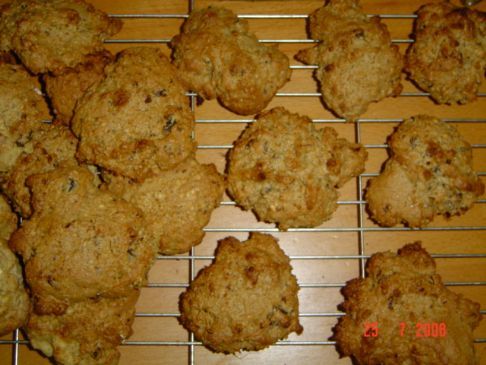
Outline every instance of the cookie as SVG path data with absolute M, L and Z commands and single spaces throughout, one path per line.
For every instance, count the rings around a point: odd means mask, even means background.
M 85 61 L 88 55 L 102 50 L 104 40 L 119 32 L 122 26 L 121 20 L 114 18 L 110 18 L 104 13 L 82 0 L 15 0 L 0 7 L 0 51 L 14 51 L 26 67 L 33 73 L 57 72 L 66 67 L 73 67 Z
M 436 272 L 435 262 L 419 243 L 406 245 L 395 254 L 390 252 L 375 253 L 367 262 L 366 278 L 352 279 L 343 290 L 345 300 L 342 305 L 345 315 L 339 319 L 334 336 L 339 352 L 344 356 L 351 356 L 357 364 L 376 365 L 417 364 L 451 365 L 478 364 L 474 351 L 473 332 L 481 320 L 480 306 L 445 287 L 440 276 Z
M 322 41 L 316 46 L 299 52 L 296 57 L 299 61 L 309 64 L 315 64 L 319 67 L 315 72 L 315 76 L 319 83 L 324 104 L 337 115 L 351 121 L 355 120 L 366 111 L 371 103 L 380 101 L 386 97 L 399 95 L 402 89 L 401 82 L 401 72 L 403 65 L 403 58 L 400 54 L 397 46 L 391 44 L 391 39 L 387 27 L 381 22 L 379 17 L 368 18 L 362 10 L 358 0 L 328 0 L 324 6 L 318 9 L 309 16 L 309 24 L 310 34 L 313 39 Z
M 97 179 L 87 168 L 67 165 L 43 174 L 34 175 L 28 178 L 26 182 L 32 193 L 33 215 L 12 236 L 10 242 L 12 249 L 21 255 L 24 263 L 26 280 L 32 292 L 36 313 L 41 314 L 63 314 L 70 304 L 93 298 L 116 297 L 122 296 L 145 283 L 147 273 L 154 259 L 156 250 L 154 240 L 146 233 L 143 213 L 132 205 L 106 192 L 100 192 L 95 183 Z
M 38 123 L 31 131 L 29 135 L 28 147 L 16 160 L 8 174 L 6 174 L 1 186 L 4 192 L 10 199 L 15 209 L 22 217 L 27 218 L 32 214 L 31 203 L 31 196 L 29 190 L 25 184 L 26 179 L 32 175 L 51 171 L 61 164 L 67 162 L 76 163 L 75 157 L 77 140 L 68 128 L 57 123 L 50 124 L 46 123 Z
M 247 115 L 258 113 L 266 107 L 276 93 L 289 79 L 291 74 L 288 57 L 274 46 L 266 46 L 260 43 L 254 34 L 250 32 L 248 22 L 239 18 L 232 12 L 224 8 L 211 6 L 193 12 L 183 25 L 181 33 L 173 38 L 171 42 L 174 64 L 181 72 L 182 77 L 189 87 L 205 99 L 212 99 L 217 98 L 224 107 L 238 114 Z
M 414 30 L 415 41 L 408 49 L 406 59 L 406 71 L 414 82 L 423 90 L 430 93 L 431 99 L 440 104 L 465 104 L 476 100 L 479 88 L 483 80 L 486 67 L 486 19 L 486 13 L 481 11 L 458 7 L 447 1 L 432 3 L 423 6 L 418 10 Z
M 32 139 L 32 131 L 38 128 L 40 124 L 51 119 L 47 105 L 42 95 L 41 88 L 37 78 L 31 76 L 21 65 L 0 64 L 0 182 L 5 180 L 5 175 L 9 173 L 20 155 L 25 152 L 31 152 L 33 148 L 31 141 Z
M 382 226 L 393 226 L 400 223 L 413 227 L 422 227 L 431 222 L 436 215 L 443 215 L 448 217 L 465 213 L 484 192 L 484 185 L 473 170 L 472 151 L 470 144 L 465 141 L 455 127 L 430 116 L 420 115 L 404 121 L 389 138 L 390 158 L 385 164 L 383 171 L 379 176 L 370 180 L 366 194 L 368 209 L 373 219 Z
M 46 74 L 43 78 L 45 85 L 46 92 L 49 98 L 57 120 L 66 125 L 70 124 L 77 101 L 82 97 L 89 87 L 98 82 L 104 77 L 104 67 L 113 61 L 113 57 L 107 50 L 99 53 L 87 56 L 85 61 L 73 68 L 67 68 L 63 69 L 57 74 Z
M 20 327 L 26 322 L 30 309 L 30 302 L 23 283 L 22 269 L 16 257 L 7 245 L 7 241 L 12 233 L 17 227 L 17 217 L 12 211 L 4 197 L 0 195 L 0 295 L 0 336 L 7 334 Z
M 286 337 L 292 332 L 299 334 L 303 331 L 298 318 L 298 287 L 296 279 L 292 274 L 289 259 L 272 236 L 252 232 L 250 239 L 242 243 L 233 237 L 227 237 L 219 242 L 214 262 L 199 273 L 186 292 L 181 295 L 180 305 L 181 313 L 180 320 L 184 327 L 194 333 L 196 338 L 202 341 L 205 346 L 216 352 L 233 353 L 243 350 L 252 351 L 263 349 Z
M 195 144 L 191 136 L 193 125 L 193 115 L 189 106 L 189 102 L 175 69 L 160 49 L 148 47 L 137 47 L 124 50 L 117 57 L 116 61 L 105 68 L 106 77 L 90 88 L 78 102 L 72 122 L 72 129 L 80 140 L 77 157 L 81 161 L 96 164 L 113 173 L 139 181 L 173 167 L 194 153 Z
M 207 165 L 199 164 L 194 158 L 189 158 L 174 168 L 147 179 L 141 183 L 137 183 L 125 178 L 111 176 L 107 178 L 108 182 L 107 189 L 138 207 L 145 213 L 147 223 L 146 227 L 159 243 L 159 253 L 169 255 L 184 253 L 190 251 L 191 247 L 200 243 L 204 235 L 203 229 L 209 221 L 212 211 L 219 206 L 225 188 L 224 177 L 219 174 L 213 164 Z
M 316 226 L 329 219 L 337 207 L 338 192 L 336 188 L 363 171 L 367 153 L 362 145 L 351 143 L 339 137 L 333 128 L 316 129 L 308 117 L 292 114 L 283 108 L 279 107 L 263 113 L 257 117 L 256 121 L 247 127 L 235 143 L 228 157 L 228 185 L 229 193 L 244 210 L 253 210 L 261 221 L 277 223 L 280 229 L 285 230 L 291 227 L 311 227 Z
M 139 296 L 138 290 L 133 290 L 128 296 L 114 299 L 106 298 L 89 300 L 70 305 L 63 315 L 44 315 L 32 314 L 25 329 L 32 347 L 39 350 L 45 355 L 53 358 L 55 363 L 66 365 L 84 364 L 89 365 L 117 365 L 120 355 L 116 347 L 132 333 L 131 328 L 135 314 L 135 304 Z

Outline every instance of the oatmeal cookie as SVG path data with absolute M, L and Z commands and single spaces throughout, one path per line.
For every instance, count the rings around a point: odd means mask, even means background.
M 378 17 L 368 18 L 359 5 L 359 0 L 328 0 L 325 5 L 310 15 L 309 26 L 311 38 L 322 41 L 316 46 L 299 52 L 296 57 L 301 62 L 318 65 L 315 75 L 319 82 L 323 100 L 327 107 L 339 116 L 351 121 L 356 119 L 367 110 L 368 106 L 373 102 L 377 102 L 389 96 L 396 96 L 402 91 L 401 80 L 401 72 L 403 65 L 403 59 L 395 45 L 391 45 L 391 38 L 386 26 L 382 23 Z
M 32 347 L 39 350 L 48 357 L 53 357 L 55 363 L 66 365 L 112 365 L 117 364 L 120 354 L 116 348 L 122 341 L 130 336 L 132 332 L 131 328 L 135 314 L 135 304 L 139 295 L 138 290 L 133 290 L 128 296 L 115 299 L 111 298 L 91 299 L 70 305 L 63 315 L 40 315 L 33 313 L 26 327 L 26 332 L 30 340 Z
M 17 217 L 12 211 L 7 201 L 3 195 L 0 195 L 0 241 L 8 241 L 12 233 L 16 230 L 17 226 Z
M 33 294 L 35 309 L 38 314 L 63 314 L 70 304 L 92 298 L 124 296 L 134 288 L 138 288 L 145 282 L 147 273 L 155 256 L 156 248 L 154 240 L 146 233 L 143 213 L 135 207 L 107 192 L 101 192 L 95 184 L 96 178 L 87 168 L 74 166 L 62 166 L 50 172 L 29 177 L 26 182 L 32 193 L 33 216 L 12 235 L 10 245 L 24 260 L 26 280 Z
M 486 69 L 486 17 L 486 13 L 466 8 L 457 7 L 446 0 L 442 2 L 427 4 L 420 8 L 417 13 L 418 17 L 415 24 L 415 42 L 408 48 L 406 60 L 406 70 L 412 80 L 423 90 L 429 92 L 432 99 L 440 104 L 468 103 L 475 100 Z
M 57 72 L 66 67 L 74 67 L 78 64 L 84 62 L 87 55 L 101 51 L 103 47 L 104 40 L 119 32 L 123 23 L 118 19 L 111 18 L 83 0 L 15 0 L 0 7 L 0 51 L 6 51 L 13 50 L 25 66 L 33 73 Z
M 335 330 L 334 338 L 337 342 L 337 348 L 342 355 L 353 357 L 357 364 L 371 365 L 422 364 L 447 365 L 474 365 L 478 363 L 474 353 L 473 332 L 481 320 L 480 306 L 445 287 L 440 276 L 436 272 L 435 262 L 419 243 L 406 245 L 395 254 L 390 252 L 383 252 L 372 255 L 367 264 L 366 279 L 352 279 L 343 290 L 345 300 L 342 307 L 346 314 L 340 318 Z M 436 336 L 426 335 L 422 326 L 441 327 L 441 332 L 435 331 Z
M 470 145 L 464 140 L 455 127 L 430 116 L 419 115 L 403 122 L 389 138 L 390 158 L 385 164 L 383 172 L 377 177 L 370 180 L 366 194 L 369 211 L 373 219 L 384 227 L 403 223 L 411 227 L 421 227 L 431 222 L 436 215 L 454 216 L 462 214 L 470 208 L 479 196 L 484 193 L 484 185 L 472 169 L 472 150 Z
M 73 68 L 65 68 L 56 75 L 50 74 L 46 74 L 43 79 L 45 83 L 46 92 L 50 100 L 57 120 L 61 121 L 64 125 L 69 125 L 77 102 L 82 97 L 89 87 L 98 82 L 104 77 L 104 67 L 113 61 L 113 57 L 110 52 L 105 51 L 96 54 L 87 56 L 85 61 Z
M 121 177 L 108 176 L 108 189 L 141 209 L 146 214 L 147 228 L 159 243 L 159 253 L 169 255 L 187 252 L 194 246 L 200 243 L 204 235 L 203 227 L 208 223 L 213 210 L 218 207 L 223 195 L 225 185 L 223 176 L 218 173 L 214 165 L 201 165 L 194 158 L 189 158 L 174 168 L 147 179 L 140 184 Z
M 285 230 L 291 227 L 311 227 L 319 225 L 325 220 L 330 219 L 337 206 L 338 193 L 336 188 L 363 171 L 367 153 L 362 145 L 351 143 L 344 139 L 338 138 L 334 129 L 330 128 L 316 129 L 308 117 L 292 114 L 283 108 L 279 107 L 263 113 L 241 135 L 230 152 L 228 160 L 228 186 L 230 194 L 240 206 L 247 210 L 251 209 L 263 221 L 277 223 L 279 228 Z
M 128 48 L 121 52 L 114 63 L 105 68 L 106 77 L 90 88 L 78 102 L 72 122 L 73 131 L 80 139 L 77 158 L 98 165 L 114 173 L 139 181 L 173 167 L 194 153 L 195 144 L 191 137 L 193 125 L 193 115 L 189 106 L 189 102 L 175 69 L 160 49 L 148 47 Z
M 31 153 L 33 147 L 31 142 L 33 130 L 37 129 L 44 121 L 50 121 L 51 117 L 49 113 L 48 107 L 42 95 L 41 88 L 37 78 L 30 76 L 28 72 L 20 65 L 0 64 L 0 182 L 4 181 L 5 177 L 14 165 L 20 155 L 25 152 Z
M 193 12 L 183 25 L 181 33 L 173 38 L 171 42 L 174 64 L 181 72 L 182 77 L 190 88 L 206 99 L 212 99 L 217 98 L 224 107 L 236 113 L 244 115 L 254 114 L 264 109 L 276 93 L 290 78 L 291 72 L 288 57 L 274 46 L 269 47 L 259 43 L 255 35 L 249 31 L 248 22 L 238 18 L 229 10 L 219 7 L 210 6 L 206 8 Z
M 251 351 L 263 349 L 286 337 L 292 332 L 299 334 L 303 331 L 298 318 L 298 287 L 296 278 L 292 273 L 289 259 L 281 249 L 273 236 L 256 233 L 252 233 L 249 240 L 242 243 L 233 237 L 228 237 L 220 241 L 216 253 L 215 261 L 199 273 L 186 292 L 182 294 L 180 302 L 181 316 L 181 323 L 209 348 L 215 352 L 234 353 L 242 350 Z

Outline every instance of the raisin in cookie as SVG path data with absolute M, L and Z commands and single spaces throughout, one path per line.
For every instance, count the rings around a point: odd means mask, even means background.
M 317 46 L 299 52 L 296 58 L 307 64 L 317 64 L 316 77 L 320 84 L 323 99 L 326 106 L 338 115 L 349 120 L 354 120 L 364 113 L 372 102 L 377 102 L 388 96 L 397 96 L 401 91 L 401 72 L 403 65 L 403 60 L 396 45 L 391 45 L 391 38 L 386 26 L 376 17 L 368 18 L 359 5 L 359 0 L 328 0 L 325 5 L 310 15 L 309 27 L 311 37 L 321 41 Z
M 9 245 L 22 256 L 25 267 L 26 280 L 31 289 L 34 299 L 35 309 L 38 314 L 63 314 L 70 304 L 92 298 L 122 296 L 143 284 L 156 252 L 155 242 L 145 231 L 145 223 L 143 213 L 135 207 L 107 192 L 100 192 L 95 183 L 97 179 L 87 168 L 74 166 L 62 166 L 47 173 L 35 175 L 28 178 L 26 183 L 32 192 L 33 215 L 13 234 Z
M 98 165 L 114 173 L 139 181 L 173 167 L 194 153 L 195 145 L 191 137 L 193 125 L 193 115 L 189 106 L 189 102 L 175 69 L 160 49 L 147 47 L 128 48 L 117 55 L 116 61 L 105 68 L 106 77 L 90 88 L 78 102 L 72 122 L 72 129 L 80 140 L 77 157 L 81 160 Z
M 412 227 L 421 227 L 431 222 L 436 215 L 452 216 L 461 214 L 468 210 L 484 191 L 484 186 L 472 168 L 472 150 L 470 145 L 464 140 L 455 127 L 430 116 L 420 115 L 403 122 L 389 138 L 391 156 L 380 175 L 369 182 L 366 197 L 371 217 L 382 226 L 391 226 L 402 223 Z
M 406 70 L 413 81 L 422 89 L 430 93 L 433 100 L 440 104 L 451 104 L 455 103 L 464 104 L 475 100 L 481 83 L 484 79 L 486 64 L 486 13 L 466 8 L 457 7 L 446 0 L 442 2 L 427 4 L 420 8 L 417 13 L 418 17 L 415 24 L 415 41 L 408 50 L 406 60 Z
M 405 245 L 397 254 L 385 252 L 373 254 L 367 263 L 366 278 L 352 279 L 343 290 L 345 300 L 342 307 L 346 314 L 340 319 L 335 329 L 335 338 L 339 352 L 343 355 L 353 357 L 357 364 L 371 365 L 420 364 L 449 365 L 473 365 L 478 364 L 474 351 L 473 331 L 478 325 L 481 319 L 479 304 L 466 299 L 446 288 L 436 270 L 435 262 L 419 243 Z M 425 336 L 421 325 L 440 327 L 435 330 L 436 336 Z
M 187 252 L 194 246 L 201 242 L 204 235 L 203 227 L 207 225 L 213 210 L 219 206 L 224 190 L 224 178 L 217 171 L 214 165 L 201 165 L 194 158 L 189 158 L 174 168 L 147 179 L 143 183 L 138 183 L 125 178 L 112 176 L 105 176 L 108 182 L 107 186 L 110 191 L 139 207 L 146 214 L 147 228 L 159 242 L 159 253 L 169 255 Z
M 22 270 L 17 258 L 7 245 L 7 241 L 17 226 L 17 217 L 12 211 L 4 197 L 0 195 L 0 294 L 0 336 L 8 333 L 23 325 L 26 321 L 30 310 L 30 301 L 24 286 Z
M 113 365 L 118 364 L 120 354 L 116 348 L 120 343 L 131 335 L 131 328 L 135 315 L 135 304 L 139 295 L 138 290 L 133 290 L 128 296 L 119 298 L 111 298 L 91 299 L 70 305 L 63 315 L 40 315 L 33 313 L 25 329 L 32 347 L 39 350 L 48 357 L 52 357 L 55 363 L 65 365 Z
M 279 89 L 289 80 L 291 72 L 288 58 L 274 46 L 269 47 L 259 43 L 255 35 L 249 31 L 248 23 L 244 20 L 239 19 L 229 10 L 219 7 L 210 6 L 206 8 L 193 12 L 183 25 L 181 33 L 172 39 L 173 57 L 175 66 L 180 70 L 182 76 L 191 89 L 197 92 L 205 99 L 212 99 L 217 98 L 223 106 L 236 113 L 244 115 L 254 114 L 264 109 Z
M 262 113 L 241 135 L 230 152 L 228 160 L 228 187 L 231 195 L 239 205 L 246 209 L 252 209 L 261 221 L 277 223 L 279 228 L 285 230 L 291 227 L 309 227 L 316 226 L 329 219 L 337 207 L 338 188 L 351 178 L 360 174 L 363 170 L 367 154 L 363 146 L 338 138 L 334 129 L 330 128 L 316 129 L 308 117 L 293 114 L 281 107 Z
M 5 51 L 13 50 L 25 66 L 33 73 L 57 72 L 66 67 L 74 67 L 78 64 L 84 62 L 87 55 L 101 51 L 103 47 L 103 41 L 118 32 L 122 25 L 120 19 L 110 18 L 104 13 L 82 0 L 14 0 L 0 7 L 0 50 Z
M 104 67 L 113 61 L 113 56 L 107 50 L 99 53 L 87 56 L 85 61 L 73 68 L 64 68 L 57 74 L 46 74 L 43 79 L 45 84 L 46 92 L 49 98 L 57 120 L 66 125 L 70 124 L 77 101 L 82 97 L 89 87 L 101 80 L 104 76 Z
M 249 240 L 242 243 L 232 236 L 219 241 L 214 263 L 202 270 L 186 292 L 182 294 L 180 303 L 181 313 L 181 323 L 209 348 L 215 352 L 233 353 L 243 350 L 251 351 L 263 349 L 286 337 L 292 332 L 299 334 L 303 331 L 298 318 L 298 287 L 296 279 L 292 274 L 289 259 L 272 236 L 253 232 Z

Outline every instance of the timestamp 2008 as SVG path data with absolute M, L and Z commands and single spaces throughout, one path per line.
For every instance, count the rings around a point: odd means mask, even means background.
M 414 325 L 410 325 L 405 322 L 400 322 L 397 331 L 397 335 L 402 337 L 408 335 L 412 330 L 416 338 L 426 338 L 433 337 L 431 338 L 447 337 L 447 326 L 445 322 L 419 322 Z M 379 337 L 379 327 L 378 322 L 364 322 L 364 337 Z

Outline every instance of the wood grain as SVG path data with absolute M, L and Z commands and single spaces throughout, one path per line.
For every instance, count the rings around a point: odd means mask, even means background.
M 381 250 L 394 250 L 409 242 L 421 240 L 428 251 L 435 254 L 454 253 L 486 253 L 486 230 L 404 231 L 378 231 L 366 230 L 359 235 L 360 207 L 356 204 L 342 204 L 332 219 L 322 225 L 328 232 L 274 232 L 287 254 L 294 256 L 323 255 L 358 255 L 361 238 L 367 255 Z M 195 364 L 327 364 L 350 365 L 349 359 L 340 359 L 333 346 L 274 346 L 264 351 L 231 356 L 213 354 L 201 346 L 195 346 Z M 486 118 L 486 97 L 466 106 L 437 106 L 427 97 L 400 97 L 386 100 L 371 106 L 363 118 L 381 118 L 402 119 L 418 113 L 425 113 L 445 118 Z M 359 259 L 328 259 L 310 260 L 294 258 L 291 263 L 300 283 L 341 284 L 359 275 Z M 297 1 L 223 1 L 195 0 L 194 5 L 198 8 L 213 4 L 225 6 L 240 14 L 307 14 L 323 4 L 323 0 Z M 121 365 L 187 364 L 189 360 L 189 346 L 139 346 L 127 345 L 121 347 Z M 93 5 L 111 14 L 187 14 L 189 1 L 184 0 L 138 0 L 134 1 L 92 0 Z M 132 341 L 188 341 L 189 335 L 178 323 L 176 318 L 139 318 L 135 322 Z M 169 39 L 178 32 L 182 19 L 137 19 L 125 19 L 123 30 L 115 39 Z M 445 281 L 462 282 L 486 281 L 486 258 L 468 259 L 437 259 L 438 270 Z M 305 19 L 249 19 L 251 28 L 261 39 L 306 39 Z M 195 128 L 195 136 L 200 146 L 230 146 L 245 127 L 245 123 L 210 123 L 198 122 Z M 138 313 L 178 313 L 178 297 L 184 288 L 144 288 L 137 309 Z M 337 305 L 343 301 L 338 288 L 305 288 L 301 289 L 299 296 L 303 313 L 337 312 Z M 221 206 L 214 213 L 207 228 L 272 229 L 274 226 L 257 222 L 253 215 L 234 206 Z M 149 283 L 188 283 L 190 260 L 184 259 L 174 260 L 160 259 L 150 273 Z M 323 107 L 319 97 L 276 97 L 269 107 L 281 105 L 292 111 L 320 119 L 335 119 L 333 115 Z M 307 317 L 302 319 L 305 330 L 302 336 L 291 335 L 289 340 L 306 341 L 327 341 L 337 317 Z M 370 14 L 411 14 L 425 1 L 411 0 L 407 1 L 363 0 L 363 8 Z M 463 216 L 450 219 L 436 219 L 431 226 L 440 228 L 480 226 L 486 225 L 486 204 L 478 204 Z M 383 145 L 397 123 L 363 123 L 359 125 L 360 141 L 367 145 Z M 195 107 L 197 120 L 218 119 L 232 120 L 251 119 L 235 115 L 220 107 L 216 101 L 209 101 Z M 291 81 L 283 88 L 283 92 L 317 92 L 317 87 L 310 70 L 294 70 Z M 195 249 L 195 255 L 212 256 L 217 240 L 232 234 L 243 240 L 248 236 L 246 232 L 211 232 L 207 233 L 203 243 Z M 477 123 L 461 123 L 456 126 L 472 144 L 486 144 L 486 125 Z M 220 171 L 224 172 L 226 148 L 199 148 L 197 156 L 201 162 L 214 162 Z M 412 19 L 385 19 L 394 39 L 407 39 L 412 29 Z M 481 303 L 481 308 L 486 310 L 486 288 L 482 286 L 453 286 L 453 290 Z M 369 148 L 370 158 L 366 166 L 366 173 L 377 173 L 388 154 L 384 148 Z M 19 365 L 48 364 L 47 360 L 24 345 L 20 345 Z M 341 135 L 357 141 L 357 126 L 338 122 L 318 123 L 318 127 L 329 125 L 335 127 Z M 360 197 L 357 178 L 341 189 L 340 201 L 358 201 Z M 300 64 L 292 58 L 298 50 L 307 46 L 297 42 L 281 44 L 280 48 L 290 57 L 292 66 Z M 477 147 L 474 151 L 475 169 L 486 173 L 486 149 Z M 0 365 L 12 363 L 12 345 L 0 345 Z M 482 363 L 486 363 L 486 344 L 476 344 Z M 113 52 L 136 44 L 126 43 L 106 45 Z M 475 332 L 476 338 L 486 338 L 486 321 Z M 377 228 L 364 212 L 362 219 L 365 229 Z M 209 260 L 198 259 L 195 263 L 196 271 L 208 264 Z M 418 91 L 410 82 L 404 81 L 404 90 L 408 92 Z M 148 44 L 161 48 L 169 55 L 170 51 L 165 43 Z M 367 178 L 362 178 L 362 187 L 366 184 Z M 401 44 L 400 49 L 404 52 L 407 46 Z M 480 8 L 486 11 L 486 4 L 481 4 Z M 480 90 L 486 91 L 485 84 Z

